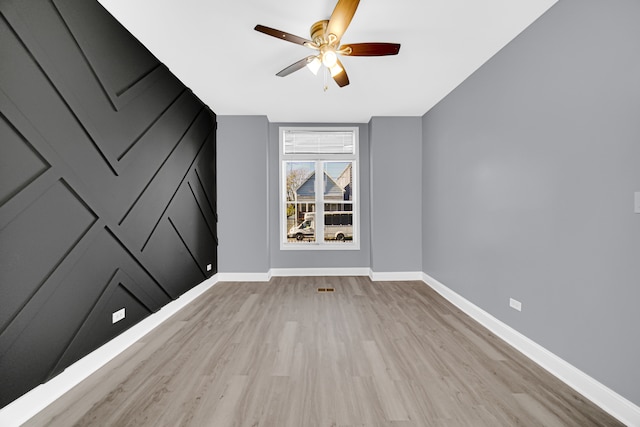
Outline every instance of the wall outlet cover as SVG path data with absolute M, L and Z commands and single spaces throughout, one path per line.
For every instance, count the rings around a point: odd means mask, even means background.
M 125 308 L 123 308 L 113 313 L 112 314 L 112 324 L 114 324 L 121 320 L 125 318 Z
M 522 303 L 512 298 L 510 298 L 510 302 L 509 303 L 510 307 L 516 309 L 514 310 L 521 311 L 522 309 Z

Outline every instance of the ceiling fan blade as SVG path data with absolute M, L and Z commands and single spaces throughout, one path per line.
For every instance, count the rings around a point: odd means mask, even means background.
M 276 74 L 276 75 L 280 77 L 284 77 L 290 74 L 303 68 L 312 60 L 313 60 L 314 56 L 311 56 L 304 58 L 285 68 Z
M 275 29 L 261 25 L 257 25 L 254 29 L 259 32 L 269 35 L 273 37 L 287 41 L 293 43 L 301 45 L 314 44 L 310 40 L 288 33 Z
M 339 0 L 330 18 L 326 31 L 326 35 L 334 34 L 339 41 L 350 23 L 355 13 L 359 3 L 359 0 Z
M 340 46 L 340 53 L 349 56 L 379 56 L 394 55 L 398 54 L 401 45 L 394 43 L 359 43 L 355 44 L 349 44 Z M 352 51 L 350 53 L 346 53 L 349 49 Z
M 334 81 L 339 85 L 337 86 L 343 87 L 349 85 L 349 79 L 345 69 L 342 63 L 338 59 L 337 63 L 342 69 L 342 71 L 333 77 Z

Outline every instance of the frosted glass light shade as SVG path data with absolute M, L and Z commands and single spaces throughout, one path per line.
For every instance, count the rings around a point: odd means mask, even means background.
M 337 63 L 332 67 L 330 69 L 332 78 L 339 74 L 343 71 L 343 68 L 339 65 Z
M 308 62 L 306 66 L 314 75 L 317 75 L 319 69 L 322 63 L 318 57 L 315 57 L 312 61 Z
M 337 61 L 337 54 L 332 50 L 328 50 L 323 53 L 322 58 L 322 62 L 327 68 L 331 68 L 336 65 Z

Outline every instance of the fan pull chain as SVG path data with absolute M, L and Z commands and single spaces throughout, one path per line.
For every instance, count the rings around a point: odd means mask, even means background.
M 324 86 L 323 88 L 325 92 L 328 90 L 328 70 L 326 67 L 322 67 L 324 68 L 324 74 L 323 72 L 324 80 Z

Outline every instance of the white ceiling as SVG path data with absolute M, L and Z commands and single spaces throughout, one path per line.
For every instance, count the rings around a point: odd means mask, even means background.
M 218 115 L 266 115 L 271 122 L 368 122 L 371 116 L 421 116 L 437 103 L 558 0 L 363 0 L 342 39 L 342 43 L 379 42 L 402 43 L 398 56 L 376 57 L 342 57 L 351 84 L 342 89 L 329 80 L 329 91 L 324 92 L 322 72 L 315 76 L 305 68 L 283 78 L 275 76 L 277 72 L 313 52 L 307 48 L 280 40 L 254 31 L 255 25 L 260 24 L 309 39 L 309 28 L 316 21 L 329 18 L 337 0 L 238 0 L 232 1 L 206 0 L 98 0 L 108 10 L 199 97 Z

